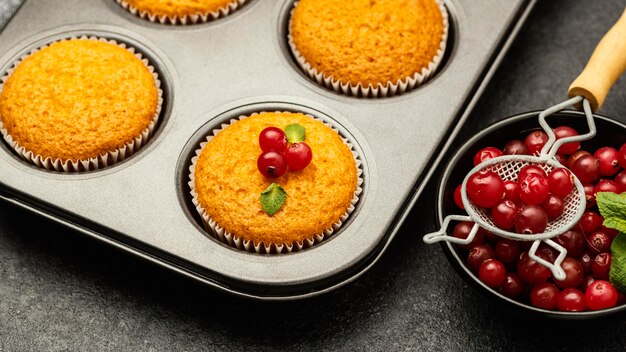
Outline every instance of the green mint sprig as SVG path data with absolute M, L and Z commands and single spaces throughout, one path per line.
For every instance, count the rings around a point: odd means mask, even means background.
M 261 193 L 260 198 L 261 204 L 263 209 L 268 215 L 272 216 L 280 210 L 283 206 L 286 200 L 287 193 L 285 191 L 281 186 L 273 182 L 270 186 Z
M 600 192 L 596 194 L 596 200 L 601 214 L 604 218 L 603 226 L 615 229 L 620 232 L 617 237 L 613 240 L 611 247 L 612 259 L 609 277 L 611 283 L 621 292 L 626 293 L 626 193 L 618 194 L 607 192 Z

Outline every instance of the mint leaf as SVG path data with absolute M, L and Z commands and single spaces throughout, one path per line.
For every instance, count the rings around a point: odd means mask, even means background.
M 290 124 L 285 127 L 285 134 L 287 138 L 290 143 L 297 143 L 302 142 L 305 140 L 306 136 L 305 129 L 302 125 L 296 123 L 294 124 Z
M 608 227 L 616 229 L 621 232 L 626 232 L 626 193 L 618 194 L 607 192 L 600 192 L 596 194 L 596 200 L 601 214 L 604 218 L 604 225 Z
M 623 293 L 626 293 L 626 233 L 620 233 L 613 241 L 611 246 L 612 258 L 609 277 L 611 282 L 616 288 L 618 290 Z
M 268 188 L 261 193 L 260 198 L 261 204 L 263 209 L 268 215 L 272 216 L 282 208 L 286 200 L 287 195 L 283 188 L 279 185 L 273 182 Z

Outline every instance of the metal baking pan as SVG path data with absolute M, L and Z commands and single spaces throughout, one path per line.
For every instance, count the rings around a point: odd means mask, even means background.
M 358 277 L 378 259 L 394 235 L 465 119 L 533 5 L 535 0 L 446 0 L 451 21 L 450 36 L 444 62 L 436 76 L 423 86 L 399 96 L 379 99 L 367 99 L 342 96 L 317 85 L 301 73 L 289 52 L 286 37 L 287 23 L 292 1 L 252 0 L 227 18 L 200 25 L 172 26 L 151 23 L 134 16 L 111 0 L 28 0 L 0 35 L 0 73 L 6 72 L 16 59 L 33 48 L 62 37 L 87 34 L 111 38 L 134 46 L 156 67 L 163 83 L 164 107 L 160 126 L 149 144 L 127 160 L 100 171 L 74 174 L 63 174 L 41 170 L 22 161 L 3 142 L 0 146 L 0 198 L 67 225 L 79 231 L 207 284 L 242 296 L 273 300 L 301 298 L 326 292 Z M 205 233 L 190 205 L 189 189 L 186 185 L 190 155 L 202 137 L 222 122 L 242 114 L 267 110 L 300 111 L 332 121 L 341 134 L 351 139 L 363 162 L 364 176 L 363 193 L 356 209 L 339 233 L 323 243 L 297 253 L 274 255 L 252 254 L 227 247 Z

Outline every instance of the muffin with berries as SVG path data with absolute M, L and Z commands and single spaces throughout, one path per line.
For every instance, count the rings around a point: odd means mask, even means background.
M 190 169 L 190 185 L 193 201 L 206 227 L 213 236 L 236 248 L 259 253 L 284 253 L 299 250 L 319 243 L 338 229 L 352 211 L 361 191 L 360 162 L 351 145 L 334 130 L 319 120 L 301 113 L 281 112 L 264 112 L 243 117 L 219 131 L 215 131 L 200 147 Z

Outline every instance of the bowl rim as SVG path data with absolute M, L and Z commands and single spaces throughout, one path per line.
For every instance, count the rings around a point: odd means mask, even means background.
M 543 309 L 531 306 L 505 296 L 481 282 L 470 270 L 465 264 L 452 244 L 448 242 L 440 242 L 442 249 L 447 258 L 459 275 L 476 288 L 483 294 L 497 298 L 497 303 L 514 309 L 519 313 L 532 314 L 533 316 L 575 320 L 582 320 L 602 317 L 626 311 L 626 304 L 603 310 L 578 312 L 566 312 Z M 539 114 L 542 110 L 536 110 L 510 116 L 488 126 L 474 135 L 460 147 L 459 147 L 442 172 L 436 196 L 437 205 L 436 218 L 437 223 L 440 227 L 445 216 L 443 207 L 446 187 L 453 170 L 467 151 L 479 141 L 498 129 L 530 118 Z M 593 113 L 595 119 L 610 123 L 620 127 L 626 131 L 626 124 L 602 115 Z M 563 110 L 554 115 L 584 116 L 583 112 L 572 110 Z

